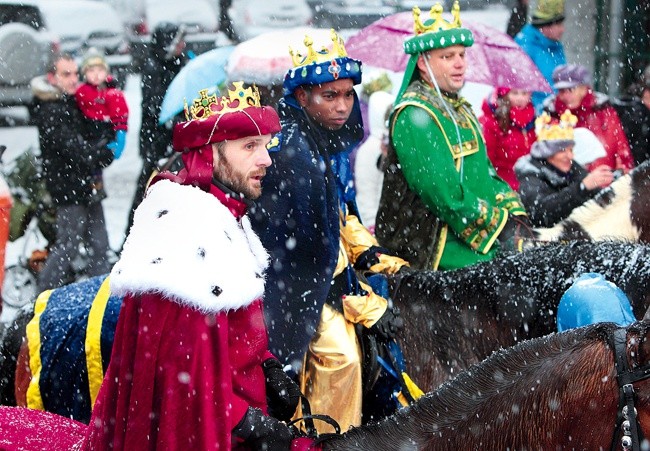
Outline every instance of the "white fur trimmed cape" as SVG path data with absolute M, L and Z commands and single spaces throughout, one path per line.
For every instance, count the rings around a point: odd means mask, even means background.
M 161 180 L 152 186 L 135 213 L 134 220 L 120 258 L 111 271 L 110 279 L 111 293 L 121 296 L 128 294 L 159 293 L 173 301 L 207 312 L 225 311 L 246 306 L 264 295 L 264 272 L 268 264 L 268 255 L 256 234 L 252 231 L 249 220 L 245 215 L 239 222 L 233 215 L 216 197 L 193 186 L 186 186 L 167 180 Z

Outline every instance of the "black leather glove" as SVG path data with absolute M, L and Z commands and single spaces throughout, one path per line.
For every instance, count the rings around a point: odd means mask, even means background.
M 501 244 L 503 250 L 512 251 L 519 251 L 528 246 L 522 245 L 529 240 L 535 240 L 535 238 L 532 226 L 527 216 L 509 216 L 505 226 L 497 238 Z
M 249 407 L 246 413 L 240 422 L 233 428 L 232 432 L 233 436 L 240 438 L 249 448 L 255 450 L 278 451 L 289 451 L 293 437 L 291 429 L 284 423 L 272 417 L 263 414 L 260 409 Z
M 281 363 L 276 358 L 269 358 L 261 364 L 264 372 L 266 383 L 266 392 L 269 415 L 283 421 L 289 421 L 295 412 L 301 395 L 300 389 L 296 382 L 292 379 L 283 371 Z
M 400 310 L 396 307 L 388 308 L 375 324 L 369 328 L 369 331 L 373 333 L 378 339 L 389 340 L 394 340 L 399 330 L 403 328 L 404 322 L 400 315 Z

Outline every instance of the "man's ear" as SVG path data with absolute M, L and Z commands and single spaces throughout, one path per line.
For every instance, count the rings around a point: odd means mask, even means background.
M 425 56 L 424 57 L 425 54 L 424 53 L 420 53 L 417 60 L 417 67 L 419 71 L 424 72 L 427 70 L 426 67 L 424 60 Z
M 296 88 L 294 95 L 298 103 L 301 107 L 305 107 L 306 106 L 308 102 L 307 101 L 308 94 L 306 90 L 300 86 L 300 87 Z
M 47 72 L 46 77 L 49 84 L 54 85 L 56 84 L 55 74 L 51 73 L 52 72 Z

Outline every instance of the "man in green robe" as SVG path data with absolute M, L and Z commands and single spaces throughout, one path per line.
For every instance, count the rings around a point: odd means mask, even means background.
M 424 269 L 453 269 L 492 259 L 504 245 L 512 250 L 521 246 L 520 231 L 527 229 L 527 216 L 518 196 L 496 173 L 488 158 L 479 123 L 468 102 L 457 94 L 464 84 L 466 66 L 465 49 L 473 44 L 472 32 L 461 26 L 458 2 L 452 8 L 453 22 L 442 19 L 442 7 L 438 4 L 431 9 L 431 19 L 421 23 L 419 9 L 414 7 L 415 35 L 404 42 L 405 52 L 411 55 L 390 120 L 390 132 L 392 147 L 389 151 L 388 162 L 377 219 L 376 233 L 380 243 L 411 263 L 412 267 Z

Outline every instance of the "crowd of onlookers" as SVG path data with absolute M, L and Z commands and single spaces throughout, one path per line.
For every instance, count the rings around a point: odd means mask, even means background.
M 551 226 L 568 216 L 572 210 L 594 196 L 618 177 L 647 160 L 650 155 L 650 65 L 641 77 L 617 99 L 594 90 L 590 71 L 582 65 L 567 63 L 561 39 L 564 31 L 564 0 L 540 0 L 528 21 L 528 1 L 521 0 L 513 8 L 507 31 L 532 59 L 553 89 L 553 93 L 528 91 L 504 86 L 495 88 L 483 102 L 479 118 L 489 158 L 498 175 L 520 194 L 534 226 Z M 384 159 L 388 134 L 386 116 L 392 109 L 390 93 L 379 91 L 367 97 L 370 135 L 357 152 L 355 170 L 359 208 L 365 223 L 373 227 L 382 184 Z M 561 146 L 544 145 L 538 134 L 539 129 L 553 126 L 573 128 L 573 137 Z M 575 118 L 562 124 L 561 117 L 567 110 Z

